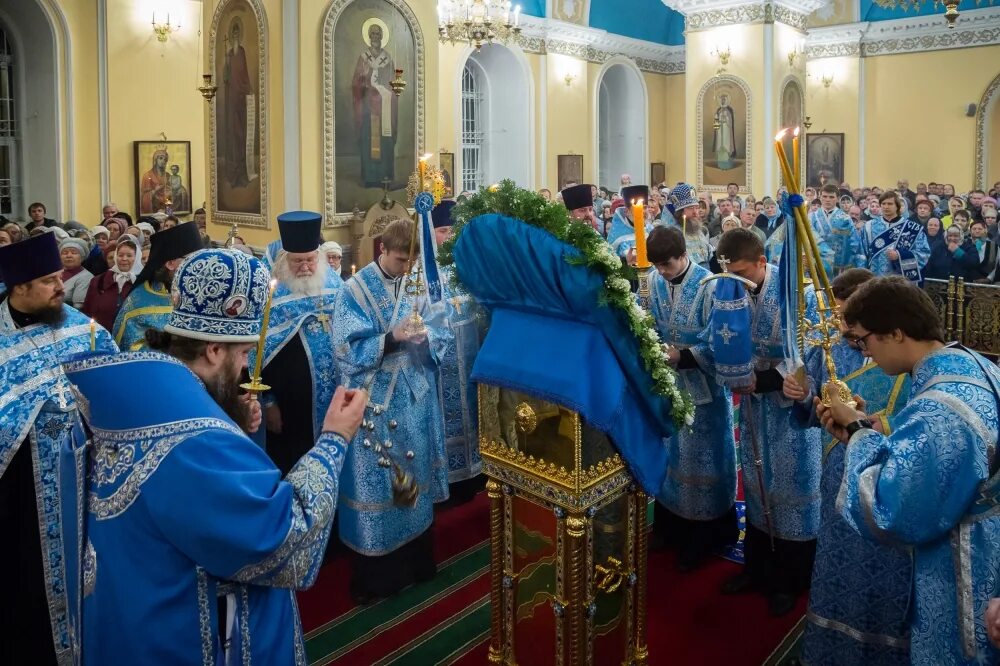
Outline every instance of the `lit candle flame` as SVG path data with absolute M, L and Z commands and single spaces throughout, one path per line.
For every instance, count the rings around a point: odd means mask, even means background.
M 782 129 L 776 134 L 775 139 L 775 141 L 778 142 L 782 141 L 785 134 L 786 134 L 787 130 L 788 129 Z
M 800 134 L 800 129 L 798 126 L 794 129 L 793 133 L 793 137 L 798 138 Z

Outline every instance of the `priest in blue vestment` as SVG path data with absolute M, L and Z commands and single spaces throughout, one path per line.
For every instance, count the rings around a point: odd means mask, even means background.
M 270 387 L 263 399 L 266 422 L 266 450 L 282 473 L 287 473 L 312 446 L 320 433 L 324 415 L 339 379 L 334 359 L 331 333 L 336 297 L 343 284 L 320 253 L 322 216 L 317 213 L 298 211 L 281 214 L 278 218 L 281 246 L 274 259 L 273 276 L 278 281 L 273 295 L 262 369 L 262 382 Z M 250 359 L 251 367 L 255 361 L 254 351 Z
M 731 394 L 728 388 L 717 383 L 706 334 L 714 302 L 715 281 L 702 283 L 711 273 L 688 258 L 683 233 L 674 227 L 656 227 L 648 239 L 648 257 L 658 273 L 651 279 L 649 308 L 655 319 L 660 337 L 666 344 L 668 361 L 677 368 L 681 387 L 689 393 L 696 408 L 693 425 L 665 440 L 668 452 L 668 468 L 661 491 L 657 495 L 659 512 L 654 524 L 663 535 L 678 546 L 678 564 L 683 571 L 697 568 L 712 550 L 734 543 L 739 536 L 735 507 L 736 485 L 736 455 Z
M 184 257 L 201 248 L 203 244 L 197 224 L 184 223 L 157 233 L 152 236 L 149 257 L 118 313 L 113 329 L 115 341 L 122 350 L 131 351 L 147 348 L 145 336 L 146 330 L 162 331 L 168 320 L 172 307 L 170 292 L 174 274 Z
M 478 405 L 476 384 L 471 381 L 472 370 L 481 342 L 476 303 L 473 298 L 453 285 L 451 278 L 453 267 L 440 267 L 441 273 L 442 303 L 445 310 L 444 320 L 452 336 L 447 342 L 439 367 L 439 397 L 442 406 L 451 500 L 456 503 L 470 498 L 482 488 L 485 481 L 481 476 L 482 464 L 478 439 Z M 437 247 L 451 237 L 452 229 L 451 211 L 457 203 L 447 199 L 436 205 L 431 214 Z
M 755 370 L 750 384 L 740 389 L 740 446 L 747 511 L 744 571 L 724 583 L 723 593 L 736 594 L 755 588 L 768 596 L 770 614 L 779 616 L 791 611 L 798 595 L 808 588 L 820 518 L 820 485 L 822 444 L 819 428 L 804 428 L 791 417 L 793 402 L 782 394 L 784 376 L 797 370 L 787 363 L 782 325 L 783 314 L 780 302 L 781 278 L 779 268 L 766 261 L 762 242 L 747 229 L 734 229 L 721 236 L 717 252 L 728 259 L 729 271 L 756 284 L 756 289 L 749 292 L 752 315 L 751 329 Z M 808 320 L 815 321 L 815 293 L 809 288 L 805 294 Z
M 0 550 L 0 569 L 6 574 L 0 599 L 0 664 L 74 664 L 66 613 L 67 599 L 60 515 L 61 494 L 58 485 L 59 449 L 72 439 L 83 440 L 76 402 L 60 363 L 92 348 L 107 354 L 118 351 L 107 331 L 64 303 L 60 256 L 55 235 L 46 233 L 0 248 L 0 270 L 8 289 L 0 298 L 0 532 L 5 540 Z
M 350 387 L 366 387 L 375 413 L 373 429 L 359 435 L 347 455 L 341 489 L 341 510 L 338 516 L 339 537 L 354 553 L 351 578 L 351 595 L 360 602 L 391 595 L 412 582 L 426 580 L 435 574 L 430 527 L 433 520 L 433 503 L 449 498 L 443 417 L 438 399 L 438 370 L 451 333 L 442 322 L 440 312 L 432 312 L 427 299 L 415 291 L 413 282 L 407 277 L 419 255 L 419 241 L 411 220 L 396 220 L 382 232 L 380 256 L 349 279 L 338 294 L 333 328 L 334 350 L 343 382 Z M 420 491 L 412 505 L 394 502 L 393 471 L 378 465 L 380 455 L 362 444 L 389 440 L 396 448 L 395 457 L 407 453 L 400 465 L 414 478 Z M 423 318 L 423 326 L 412 316 L 415 312 Z
M 821 515 L 803 644 L 802 661 L 810 666 L 901 666 L 909 663 L 909 613 L 911 606 L 911 554 L 904 546 L 873 541 L 862 536 L 842 517 L 837 507 L 837 499 L 844 473 L 846 447 L 838 439 L 832 438 L 825 443 L 821 488 Z M 907 402 L 910 387 L 909 374 L 890 375 L 868 360 L 849 333 L 845 332 L 830 351 L 839 378 L 856 394 L 865 399 L 868 416 L 880 432 L 891 434 L 891 421 Z M 798 401 L 793 414 L 804 424 L 816 425 L 813 399 L 828 380 L 825 352 L 820 346 L 809 348 L 805 360 L 809 385 L 800 386 L 792 374 L 785 377 L 784 390 L 785 396 Z M 833 279 L 832 287 L 837 306 L 842 309 L 847 299 L 863 284 L 875 276 L 865 269 L 850 268 Z
M 946 345 L 935 305 L 924 291 L 912 287 L 904 278 L 895 276 L 869 281 L 848 300 L 842 313 L 849 335 L 888 375 L 910 373 L 912 385 L 909 401 L 892 421 L 892 434 L 881 434 L 867 417 L 863 403 L 855 410 L 836 399 L 829 408 L 817 403 L 817 415 L 831 434 L 847 444 L 845 468 L 837 505 L 847 521 L 866 538 L 912 548 L 914 601 L 910 614 L 911 664 L 1000 664 L 1000 650 L 990 643 L 984 618 L 990 599 L 997 595 L 1000 572 L 1000 500 L 997 445 L 1000 426 L 1000 371 L 994 364 L 960 345 Z
M 645 185 L 630 185 L 622 188 L 621 195 L 624 200 L 624 205 L 619 207 L 613 215 L 611 228 L 608 233 L 607 240 L 611 245 L 614 252 L 622 259 L 630 263 L 634 263 L 636 241 L 632 207 L 634 203 L 645 202 L 649 197 L 649 188 Z M 652 230 L 652 221 L 645 221 L 645 229 L 647 233 Z
M 869 219 L 860 230 L 855 230 L 851 238 L 851 248 L 855 266 L 867 268 L 877 275 L 901 275 L 915 284 L 922 284 L 922 272 L 930 257 L 930 246 L 922 224 L 901 216 L 902 203 L 898 193 L 893 190 L 880 195 L 881 216 Z
M 208 249 L 191 254 L 177 270 L 175 284 L 178 301 L 163 332 L 150 334 L 151 345 L 165 353 L 147 351 L 84 358 L 65 364 L 67 375 L 81 397 L 82 411 L 92 436 L 90 442 L 62 448 L 61 485 L 69 500 L 63 504 L 69 603 L 73 639 L 83 664 L 169 664 L 173 666 L 235 663 L 304 666 L 307 662 L 294 593 L 315 582 L 338 502 L 338 482 L 348 443 L 360 425 L 367 397 L 363 391 L 336 390 L 315 444 L 284 478 L 262 450 L 243 433 L 254 428 L 247 402 L 239 395 L 238 381 L 259 335 L 271 277 L 263 263 L 236 250 Z M 119 390 L 141 378 L 154 400 L 136 400 L 123 409 Z

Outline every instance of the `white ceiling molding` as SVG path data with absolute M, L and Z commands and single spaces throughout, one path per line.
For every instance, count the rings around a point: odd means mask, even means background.
M 562 54 L 599 64 L 619 55 L 631 58 L 642 71 L 664 74 L 683 73 L 685 68 L 685 47 L 664 45 L 614 34 L 603 30 L 552 19 L 522 16 L 522 26 L 521 45 L 524 51 L 541 54 Z
M 941 13 L 931 15 L 884 21 L 866 22 L 811 29 L 808 33 L 806 49 L 809 59 L 843 56 L 855 56 L 868 57 L 880 55 L 919 52 L 1000 44 L 1000 6 L 961 12 L 954 29 L 949 29 Z

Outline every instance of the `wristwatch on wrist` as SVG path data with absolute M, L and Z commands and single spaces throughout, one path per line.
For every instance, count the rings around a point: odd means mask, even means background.
M 862 429 L 872 429 L 873 426 L 871 421 L 866 418 L 862 418 L 848 424 L 845 428 L 850 438 L 857 432 Z

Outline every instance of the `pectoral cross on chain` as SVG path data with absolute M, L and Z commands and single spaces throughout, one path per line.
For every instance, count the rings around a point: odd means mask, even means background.
M 458 315 L 462 315 L 462 302 L 460 298 L 456 296 L 449 300 L 456 311 Z
M 317 315 L 317 319 L 328 333 L 331 331 L 330 320 L 329 316 L 325 312 L 321 312 Z
M 731 262 L 725 255 L 719 254 L 717 258 L 717 261 L 723 273 L 728 273 L 728 266 Z
M 723 338 L 723 343 L 729 346 L 731 338 L 735 337 L 737 334 L 729 329 L 728 323 L 724 323 L 722 328 L 716 331 L 717 335 Z

